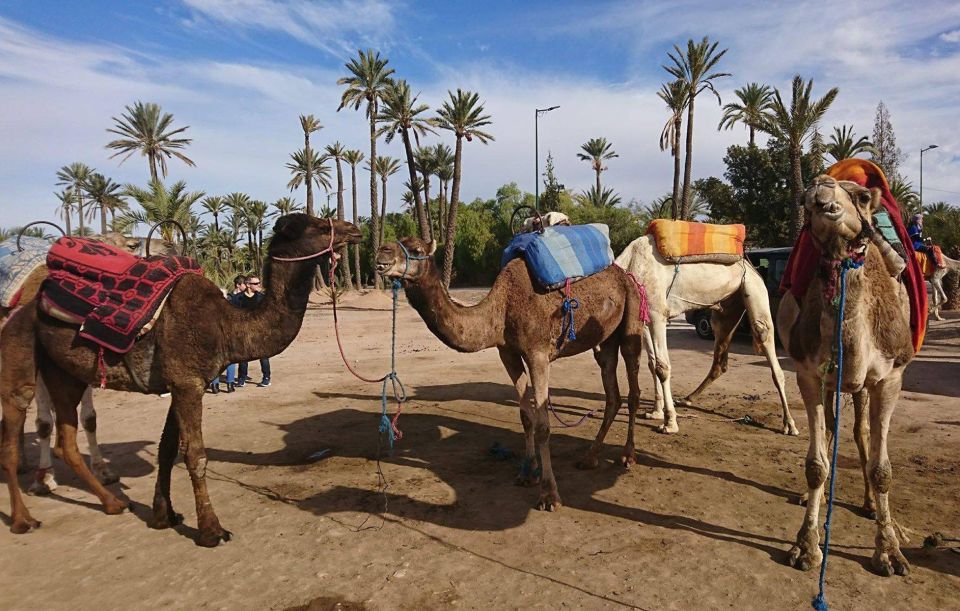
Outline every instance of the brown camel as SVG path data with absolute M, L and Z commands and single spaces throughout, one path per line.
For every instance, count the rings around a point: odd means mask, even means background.
M 870 190 L 853 183 L 820 175 L 805 194 L 805 205 L 810 221 L 811 233 L 820 250 L 827 280 L 823 275 L 816 277 L 799 303 L 788 292 L 779 308 L 777 321 L 784 343 L 797 366 L 798 385 L 807 410 L 810 438 L 805 470 L 808 487 L 806 513 L 794 547 L 790 551 L 790 564 L 805 571 L 821 564 L 818 530 L 819 513 L 830 462 L 828 437 L 832 437 L 835 372 L 824 366 L 833 361 L 838 313 L 830 298 L 837 290 L 835 269 L 843 259 L 864 257 L 863 267 L 847 271 L 846 305 L 844 310 L 842 391 L 852 393 L 855 413 L 854 434 L 865 482 L 864 511 L 875 514 L 878 527 L 872 565 L 881 575 L 907 574 L 910 566 L 901 552 L 897 526 L 890 512 L 888 497 L 893 477 L 887 450 L 888 427 L 900 394 L 903 371 L 914 355 L 910 324 L 910 309 L 907 291 L 885 262 L 882 252 L 869 237 L 872 214 L 882 203 L 879 189 Z
M 218 287 L 201 276 L 185 275 L 173 288 L 153 329 L 143 336 L 124 358 L 112 353 L 105 355 L 107 388 L 155 394 L 171 391 L 172 401 L 158 450 L 158 475 L 153 505 L 153 528 L 166 528 L 183 520 L 172 508 L 169 491 L 171 469 L 182 437 L 185 462 L 193 484 L 199 527 L 198 545 L 214 546 L 229 539 L 231 533 L 222 528 L 208 496 L 205 478 L 206 457 L 201 430 L 202 403 L 205 387 L 228 363 L 253 360 L 278 354 L 292 342 L 301 327 L 319 257 L 333 248 L 360 242 L 361 230 L 349 223 L 293 214 L 282 217 L 276 222 L 264 276 L 268 286 L 265 300 L 254 310 L 242 310 L 227 303 Z M 23 533 L 40 524 L 29 515 L 16 480 L 17 461 L 16 438 L 35 390 L 38 370 L 50 384 L 48 388 L 57 414 L 57 445 L 65 461 L 99 498 L 108 514 L 121 513 L 126 505 L 96 480 L 83 461 L 76 444 L 77 422 L 76 406 L 87 386 L 99 381 L 96 344 L 78 337 L 77 328 L 49 317 L 33 305 L 16 311 L 4 327 L 0 344 L 0 399 L 3 407 L 1 460 L 11 496 L 12 533 Z
M 452 300 L 444 287 L 432 257 L 436 245 L 416 238 L 406 238 L 383 246 L 377 252 L 377 271 L 385 277 L 402 279 L 408 301 L 421 316 L 431 331 L 448 346 L 461 352 L 475 352 L 495 346 L 518 394 L 521 419 L 525 434 L 525 459 L 516 484 L 532 486 L 540 482 L 540 494 L 536 508 L 551 511 L 560 508 L 561 502 L 552 468 L 549 448 L 550 428 L 548 409 L 549 370 L 551 361 L 590 350 L 599 345 L 594 357 L 601 368 L 606 400 L 604 426 L 608 427 L 621 403 L 616 373 L 619 349 L 626 363 L 630 388 L 628 402 L 631 419 L 635 415 L 639 402 L 638 377 L 643 325 L 639 317 L 639 298 L 636 287 L 623 270 L 614 266 L 573 284 L 573 294 L 580 302 L 575 314 L 575 340 L 569 340 L 561 335 L 561 306 L 564 298 L 562 290 L 547 290 L 535 287 L 524 260 L 515 258 L 501 270 L 487 296 L 475 306 L 466 306 Z M 580 465 L 588 467 L 596 466 L 600 443 L 595 441 Z M 623 457 L 627 463 L 634 461 L 634 441 L 629 435 Z M 530 377 L 532 393 L 527 384 L 526 375 Z

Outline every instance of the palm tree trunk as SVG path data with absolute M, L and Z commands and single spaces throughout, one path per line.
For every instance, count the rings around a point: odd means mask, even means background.
M 78 227 L 79 235 L 82 236 L 84 235 L 84 219 L 83 200 L 82 196 L 78 194 Z
M 380 246 L 380 219 L 378 218 L 377 201 L 377 178 L 374 169 L 376 166 L 376 139 L 375 120 L 377 113 L 377 107 L 376 100 L 371 100 L 369 104 L 368 112 L 370 124 L 370 186 L 371 224 L 372 256 L 376 256 Z M 374 283 L 376 289 L 382 289 L 383 287 L 380 276 L 374 273 Z
M 215 232 L 219 233 L 218 219 L 218 215 L 215 212 L 213 215 L 214 220 Z
M 693 130 L 694 104 L 695 98 L 692 91 L 688 106 L 688 115 L 686 137 L 686 143 L 684 173 L 683 189 L 681 205 L 681 218 L 685 219 L 689 213 L 692 166 Z
M 309 132 L 304 129 L 304 149 L 306 164 L 306 212 L 310 217 L 315 216 L 313 192 L 312 186 L 313 178 L 312 166 L 311 162 L 312 158 L 309 141 Z
M 380 243 L 383 244 L 385 240 L 385 226 L 386 224 L 385 219 L 387 203 L 387 176 L 381 176 L 382 186 L 382 191 L 380 232 Z
M 674 124 L 674 136 L 672 145 L 674 160 L 673 188 L 672 195 L 671 212 L 673 220 L 678 220 L 680 217 L 680 208 L 681 204 L 680 185 L 681 161 L 680 154 L 680 136 L 682 132 L 682 114 L 678 114 Z
M 437 236 L 439 241 L 443 239 L 445 204 L 445 185 L 441 182 L 438 195 L 438 217 L 437 221 L 438 227 Z
M 157 162 L 155 153 L 148 153 L 148 159 L 150 167 L 151 181 L 154 182 L 158 181 Z
M 100 206 L 101 226 L 101 235 L 107 234 L 107 215 L 106 208 L 101 202 Z
M 429 231 L 426 238 L 429 242 L 434 240 L 434 234 L 432 214 L 430 207 L 430 201 L 429 190 L 430 186 L 428 174 L 422 172 L 423 179 L 424 199 L 424 211 Z
M 804 224 L 803 191 L 803 183 L 801 163 L 801 159 L 802 151 L 800 145 L 790 146 L 790 157 L 792 176 L 792 192 L 794 202 L 793 235 L 794 239 L 798 238 L 802 230 Z
M 349 290 L 352 288 L 350 267 L 350 260 L 348 246 L 345 245 L 339 250 L 340 258 L 339 262 L 341 270 L 341 283 L 345 290 Z M 344 183 L 342 169 L 341 160 L 338 156 L 335 160 L 337 172 L 337 184 L 338 188 L 337 197 L 337 220 L 341 221 L 345 221 L 345 210 L 343 194 L 344 192 Z
M 754 148 L 755 144 L 755 128 L 753 125 L 749 125 L 749 146 Z
M 351 164 L 352 196 L 353 223 L 359 227 L 358 213 L 357 194 L 356 166 Z M 358 291 L 362 290 L 360 259 L 360 245 L 356 243 L 353 247 L 353 255 L 355 279 L 355 286 Z
M 599 198 L 601 191 L 601 185 L 600 176 L 603 168 L 599 166 L 595 168 L 596 178 L 596 189 L 597 197 Z
M 447 231 L 444 251 L 445 255 L 443 279 L 444 286 L 448 288 L 451 280 L 455 245 L 456 226 L 461 178 L 462 146 L 462 136 L 457 134 L 455 153 L 453 183 L 448 222 L 446 230 Z
M 415 213 L 421 238 L 426 239 L 430 234 L 426 219 L 424 212 L 424 205 L 419 190 L 414 188 L 413 193 L 414 197 Z M 411 143 L 407 129 L 403 128 L 401 133 L 407 159 L 408 172 L 411 186 L 415 186 L 417 182 L 414 158 Z
M 65 211 L 65 215 L 64 217 L 66 225 L 66 235 L 69 236 L 72 234 L 71 221 L 71 215 L 68 207 Z

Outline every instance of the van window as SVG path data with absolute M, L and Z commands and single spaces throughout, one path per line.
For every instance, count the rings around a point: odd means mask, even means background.
M 773 272 L 772 279 L 778 286 L 784 274 L 788 259 L 786 257 L 781 259 L 775 259 L 773 266 Z

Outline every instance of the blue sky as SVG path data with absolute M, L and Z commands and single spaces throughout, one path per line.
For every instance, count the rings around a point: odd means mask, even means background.
M 667 114 L 655 94 L 666 76 L 661 67 L 672 44 L 708 35 L 730 49 L 721 66 L 734 75 L 718 83 L 725 103 L 735 88 L 753 80 L 786 89 L 795 73 L 814 79 L 817 96 L 836 85 L 841 91 L 822 128 L 852 123 L 860 134 L 870 135 L 876 103 L 882 99 L 890 108 L 899 144 L 908 154 L 901 171 L 917 185 L 920 145 L 938 143 L 941 148 L 924 155 L 925 200 L 960 201 L 960 3 L 935 1 L 913 6 L 900 2 L 639 2 L 486 2 L 481 4 L 452 2 L 304 2 L 273 0 L 172 0 L 151 2 L 4 2 L 0 13 L 0 226 L 53 217 L 56 168 L 80 160 L 121 182 L 145 183 L 147 164 L 135 156 L 121 166 L 104 150 L 112 117 L 137 100 L 158 102 L 189 130 L 196 169 L 172 162 L 170 177 L 212 194 L 239 190 L 268 201 L 287 194 L 286 156 L 302 143 L 296 115 L 314 113 L 325 126 L 316 139 L 320 145 L 338 140 L 353 148 L 367 148 L 363 113 L 336 111 L 344 62 L 359 48 L 378 48 L 430 106 L 436 107 L 450 88 L 463 87 L 478 91 L 494 121 L 489 131 L 497 138 L 491 145 L 470 144 L 465 148 L 463 197 L 491 197 L 499 185 L 516 180 L 525 190 L 533 190 L 533 107 L 560 104 L 562 108 L 541 120 L 540 152 L 553 151 L 560 181 L 577 190 L 591 185 L 589 165 L 575 159 L 579 144 L 594 136 L 607 136 L 621 156 L 611 161 L 603 180 L 628 200 L 648 201 L 670 189 L 672 163 L 656 144 Z M 704 97 L 698 106 L 693 176 L 722 175 L 724 149 L 747 138 L 745 130 L 715 131 L 721 113 L 716 102 Z M 402 179 L 390 185 L 390 208 L 397 208 Z M 398 144 L 383 147 L 387 154 L 402 157 Z

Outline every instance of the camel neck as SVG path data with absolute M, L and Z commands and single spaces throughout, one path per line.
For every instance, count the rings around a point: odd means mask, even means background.
M 314 280 L 317 259 L 293 262 L 274 262 L 268 258 L 265 264 L 263 279 L 265 286 L 264 297 L 250 309 L 229 308 L 227 331 L 228 362 L 243 362 L 271 356 L 282 352 L 293 340 L 300 330 Z
M 432 260 L 422 262 L 427 268 L 416 283 L 405 282 L 405 293 L 410 304 L 420 315 L 431 331 L 447 346 L 461 352 L 474 352 L 503 344 L 504 334 L 504 303 L 502 291 L 496 284 L 480 303 L 472 306 L 461 305 L 451 299 Z

